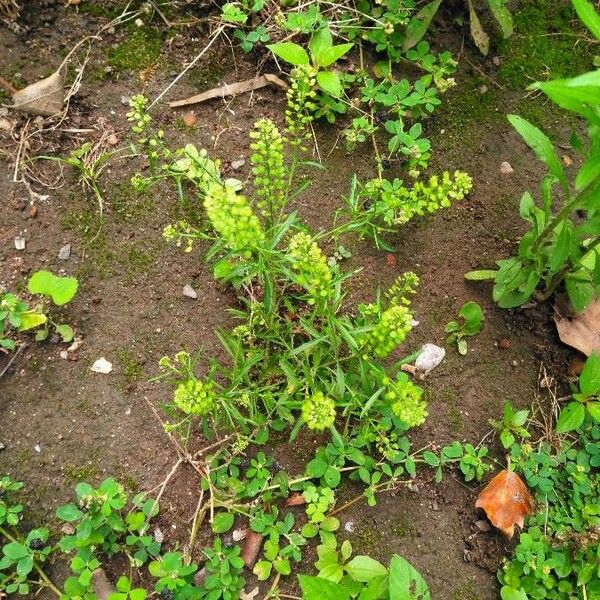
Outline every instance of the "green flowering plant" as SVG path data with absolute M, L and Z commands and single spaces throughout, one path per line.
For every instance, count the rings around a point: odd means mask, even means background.
M 419 426 L 423 424 L 427 416 L 427 404 L 423 397 L 424 393 L 423 389 L 410 381 L 408 375 L 404 372 L 398 372 L 395 382 L 387 377 L 383 379 L 383 383 L 386 387 L 384 394 L 384 399 L 389 403 L 394 414 L 407 428 Z
M 315 241 L 307 233 L 301 232 L 294 235 L 290 240 L 287 250 L 287 254 L 294 275 L 293 280 L 308 292 L 308 303 L 314 305 L 322 305 L 331 294 L 332 275 L 327 259 Z
M 344 213 L 349 217 L 352 228 L 362 237 L 371 238 L 377 246 L 393 252 L 393 249 L 381 237 L 382 233 L 394 231 L 399 225 L 403 225 L 417 216 L 433 213 L 443 208 L 449 208 L 453 202 L 463 200 L 472 188 L 472 179 L 468 174 L 456 170 L 453 175 L 445 170 L 440 178 L 434 174 L 427 182 L 417 181 L 409 188 L 400 180 L 373 179 L 361 186 L 355 177 L 352 182 L 350 193 Z
M 307 426 L 311 429 L 317 431 L 321 431 L 332 427 L 334 423 L 336 414 L 335 405 L 335 401 L 331 398 L 327 396 L 321 391 L 317 391 L 309 396 L 303 401 L 301 409 L 302 417 Z

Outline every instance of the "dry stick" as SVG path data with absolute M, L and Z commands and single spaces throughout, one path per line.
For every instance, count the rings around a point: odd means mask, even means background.
M 23 344 L 21 345 L 20 345 L 11 358 L 8 363 L 0 373 L 0 379 L 2 378 L 9 369 L 18 356 L 27 346 L 27 344 Z
M 18 91 L 12 84 L 2 77 L 0 77 L 0 87 L 2 87 L 11 94 L 11 95 L 16 93 Z
M 210 40 L 203 50 L 193 59 L 157 97 L 149 106 L 148 109 L 152 108 L 183 76 L 191 68 L 199 61 L 218 38 L 225 28 L 222 24 L 215 32 Z

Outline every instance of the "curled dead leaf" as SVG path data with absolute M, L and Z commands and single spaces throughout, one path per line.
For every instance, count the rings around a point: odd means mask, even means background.
M 305 505 L 306 501 L 302 493 L 293 493 L 286 499 L 285 504 L 286 507 Z
M 57 71 L 48 77 L 25 87 L 21 90 L 15 91 L 12 95 L 13 107 L 17 110 L 43 116 L 52 116 L 60 112 L 62 108 L 64 100 L 64 77 L 60 71 Z
M 509 537 L 513 537 L 515 524 L 523 529 L 525 517 L 533 511 L 533 500 L 527 488 L 521 479 L 515 472 L 508 470 L 503 470 L 494 477 L 478 497 L 475 506 L 484 510 L 490 522 Z
M 589 356 L 595 351 L 600 353 L 600 299 L 596 299 L 589 304 L 585 310 L 569 318 L 556 313 L 554 319 L 560 340 L 564 343 L 576 349 Z
M 258 556 L 263 540 L 263 536 L 256 532 L 250 530 L 246 537 L 244 546 L 241 553 L 241 557 L 247 567 L 251 569 L 254 565 Z

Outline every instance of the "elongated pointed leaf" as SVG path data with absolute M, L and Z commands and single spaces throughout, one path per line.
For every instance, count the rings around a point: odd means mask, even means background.
M 402 48 L 403 52 L 405 52 L 417 44 L 422 39 L 430 25 L 433 18 L 437 12 L 441 4 L 441 0 L 435 0 L 425 5 L 417 14 L 410 19 L 405 31 L 405 37 Z
M 281 42 L 275 44 L 267 45 L 267 48 L 277 56 L 286 62 L 295 66 L 304 65 L 310 65 L 309 57 L 306 51 L 300 46 L 292 42 Z
M 575 9 L 578 15 L 581 20 L 596 38 L 600 40 L 600 17 L 594 5 L 588 0 L 572 0 Z
M 500 26 L 504 38 L 507 38 L 511 36 L 513 32 L 513 21 L 512 16 L 506 5 L 506 0 L 487 0 L 491 12 Z

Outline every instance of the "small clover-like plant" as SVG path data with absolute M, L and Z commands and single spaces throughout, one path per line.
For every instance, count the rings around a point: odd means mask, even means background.
M 466 340 L 465 338 L 478 334 L 481 330 L 484 319 L 483 311 L 478 303 L 471 301 L 464 304 L 459 312 L 459 316 L 462 317 L 462 322 L 455 321 L 451 321 L 446 325 L 445 330 L 448 335 L 445 341 L 450 345 L 456 345 L 458 351 L 461 355 L 465 355 L 468 349 Z
M 510 402 L 505 402 L 503 410 L 503 417 L 501 421 L 490 419 L 490 423 L 499 434 L 500 440 L 504 448 L 508 449 L 514 444 L 517 437 L 522 439 L 529 438 L 530 434 L 525 427 L 529 414 L 529 410 L 515 410 Z
M 578 429 L 582 426 L 588 414 L 594 422 L 600 423 L 600 355 L 594 352 L 587 360 L 579 378 L 578 387 L 572 397 L 572 401 L 567 404 L 560 412 L 556 426 L 557 433 L 561 434 Z
M 64 342 L 71 342 L 74 336 L 74 331 L 69 325 L 56 323 L 48 313 L 51 304 L 57 306 L 63 306 L 72 300 L 78 290 L 78 282 L 76 278 L 57 276 L 48 271 L 41 270 L 34 273 L 28 281 L 28 291 L 33 295 L 39 298 L 39 302 L 33 307 L 17 296 L 11 293 L 0 294 L 0 349 L 13 350 L 16 346 L 15 341 L 8 337 L 9 330 L 13 329 L 17 332 L 21 332 L 36 329 L 35 341 L 43 341 L 48 337 L 51 325 Z

